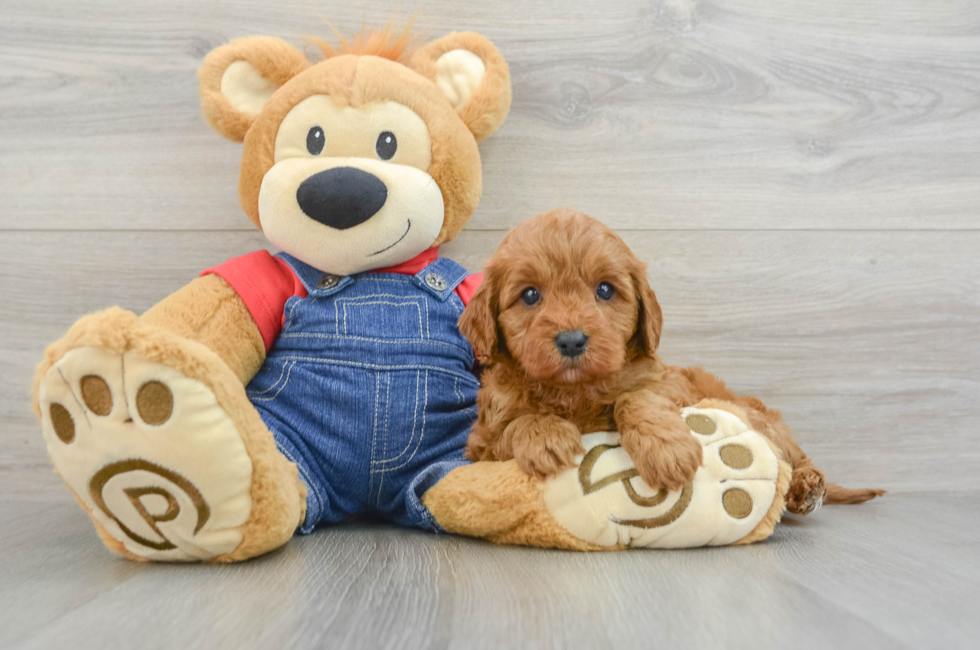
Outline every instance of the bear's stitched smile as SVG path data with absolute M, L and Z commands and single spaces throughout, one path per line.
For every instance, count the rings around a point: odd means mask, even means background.
M 377 255 L 389 250 L 402 241 L 408 234 L 411 228 L 411 221 L 409 218 L 407 221 L 407 227 L 405 232 L 400 238 L 390 245 L 369 255 L 369 257 Z

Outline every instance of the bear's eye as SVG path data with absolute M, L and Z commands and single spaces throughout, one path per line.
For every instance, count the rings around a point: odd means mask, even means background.
M 388 130 L 380 134 L 376 142 L 376 151 L 379 157 L 383 160 L 389 160 L 394 156 L 397 149 L 397 140 L 394 134 Z
M 615 290 L 613 286 L 607 282 L 601 282 L 598 286 L 596 291 L 596 295 L 601 299 L 606 301 L 611 300 L 615 293 Z
M 535 304 L 540 301 L 540 292 L 534 287 L 527 287 L 521 294 L 521 300 L 525 305 L 530 306 Z
M 324 148 L 325 140 L 324 133 L 321 127 L 317 126 L 313 126 L 309 131 L 307 135 L 306 145 L 309 153 L 315 156 L 320 154 Z

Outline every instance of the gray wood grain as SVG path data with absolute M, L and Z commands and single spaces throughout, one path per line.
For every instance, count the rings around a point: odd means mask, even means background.
M 456 29 L 479 29 L 496 42 L 512 66 L 515 101 L 504 129 L 484 144 L 485 196 L 471 229 L 508 228 L 535 212 L 567 203 L 605 215 L 618 228 L 976 229 L 980 198 L 975 186 L 980 159 L 980 7 L 970 0 L 828 1 L 816 8 L 805 0 L 782 1 L 776 11 L 769 0 L 553 3 L 528 8 L 523 0 L 508 0 L 483 7 L 440 0 L 427 3 L 419 25 L 434 36 Z M 268 32 L 300 44 L 303 33 L 330 34 L 321 16 L 346 33 L 387 20 L 391 7 L 335 3 L 281 2 L 273 9 L 264 3 L 7 1 L 0 29 L 0 64 L 5 72 L 0 129 L 0 192 L 18 208 L 0 213 L 0 227 L 8 229 L 244 229 L 249 226 L 236 206 L 239 147 L 212 134 L 199 115 L 195 70 L 206 52 L 233 37 Z
M 977 493 L 903 494 L 859 508 L 828 507 L 821 517 L 790 518 L 766 544 L 743 548 L 594 555 L 491 546 L 478 541 L 361 524 L 325 529 L 291 541 L 281 552 L 236 566 L 190 568 L 172 565 L 139 565 L 107 555 L 93 540 L 86 517 L 70 504 L 0 503 L 0 516 L 16 525 L 4 528 L 0 542 L 7 550 L 0 568 L 0 642 L 5 648 L 185 647 L 190 648 L 280 647 L 285 648 L 715 647 L 740 648 L 861 648 L 972 647 L 980 631 L 973 609 L 980 592 Z M 57 523 L 61 534 L 38 538 L 20 529 L 28 521 Z
M 346 33 L 389 20 L 389 3 L 118 0 L 4 0 L 0 10 L 0 648 L 499 647 L 972 648 L 980 644 L 980 626 L 973 611 L 980 594 L 980 452 L 975 433 L 980 406 L 980 6 L 972 0 L 670 0 L 426 2 L 418 24 L 431 36 L 469 28 L 490 36 L 511 64 L 515 103 L 505 127 L 483 144 L 484 198 L 465 232 L 443 252 L 476 271 L 510 227 L 541 210 L 568 204 L 609 222 L 647 262 L 667 320 L 661 352 L 668 363 L 706 365 L 734 386 L 781 409 L 816 462 L 837 482 L 890 488 L 887 498 L 859 507 L 828 507 L 805 519 L 787 517 L 767 543 L 747 548 L 589 555 L 509 548 L 362 523 L 320 530 L 267 557 L 231 567 L 149 566 L 109 556 L 48 462 L 26 393 L 41 351 L 82 314 L 116 304 L 141 312 L 212 264 L 267 245 L 237 207 L 239 147 L 210 132 L 199 113 L 195 72 L 207 50 L 238 36 L 273 33 L 299 45 L 303 34 L 330 34 L 321 17 Z

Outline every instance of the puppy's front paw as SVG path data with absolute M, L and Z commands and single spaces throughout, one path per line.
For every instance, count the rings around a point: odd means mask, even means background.
M 818 509 L 822 505 L 826 492 L 825 480 L 822 472 L 814 467 L 798 467 L 793 472 L 787 499 L 787 507 L 790 512 L 801 515 L 806 515 Z
M 621 432 L 622 445 L 631 457 L 640 476 L 649 486 L 662 486 L 670 490 L 676 490 L 692 480 L 702 463 L 702 446 L 690 433 L 679 417 L 677 426 L 656 428 L 652 425 L 644 423 L 627 428 Z
M 546 416 L 529 421 L 519 432 L 515 432 L 513 440 L 513 454 L 518 467 L 527 474 L 543 479 L 557 474 L 565 468 L 576 465 L 576 457 L 585 453 L 581 441 L 581 435 L 576 427 L 569 422 L 555 416 Z

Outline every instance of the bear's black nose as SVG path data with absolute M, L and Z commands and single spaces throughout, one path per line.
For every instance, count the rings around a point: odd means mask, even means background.
M 387 188 L 379 178 L 365 171 L 351 167 L 337 167 L 314 174 L 301 183 L 296 193 L 297 201 L 303 212 L 312 219 L 330 227 L 342 230 L 356 226 L 368 220 L 384 206 L 387 198 Z
M 556 335 L 554 340 L 557 347 L 562 356 L 573 358 L 582 354 L 586 349 L 588 342 L 588 336 L 581 330 L 575 330 L 573 331 L 564 331 L 560 332 Z

